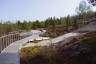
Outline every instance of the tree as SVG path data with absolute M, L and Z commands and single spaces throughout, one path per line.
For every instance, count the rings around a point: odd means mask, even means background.
M 39 29 L 41 27 L 41 23 L 37 20 L 36 21 L 36 25 Z
M 82 15 L 82 14 L 87 12 L 91 10 L 91 7 L 88 5 L 87 5 L 85 1 L 81 1 L 79 5 L 76 9 L 76 11 L 77 13 Z
M 3 24 L 4 26 L 4 31 L 7 35 L 10 31 L 11 32 L 15 31 L 15 25 L 12 25 L 14 24 L 10 22 L 12 21 L 8 21 Z
M 19 30 L 23 29 L 22 28 L 22 23 L 18 20 L 16 24 L 17 24 L 18 31 Z
M 70 16 L 68 15 L 66 19 L 66 27 L 69 32 L 69 27 L 71 24 Z
M 84 20 L 81 21 L 83 21 L 82 24 L 84 24 L 84 22 L 85 24 L 84 19 L 87 17 L 85 16 L 87 12 L 91 11 L 91 7 L 88 5 L 87 5 L 85 1 L 81 1 L 78 7 L 76 9 L 78 15 L 79 13 L 79 17 Z
M 73 26 L 76 30 L 78 28 L 78 24 L 77 19 L 76 17 L 73 17 Z
M 23 30 L 25 30 L 29 31 L 30 29 L 29 25 L 28 25 L 27 21 L 24 20 L 23 24 L 22 22 L 22 26 Z
M 37 19 L 36 21 L 32 23 L 32 28 L 34 29 L 41 28 L 41 24 Z
M 89 4 L 94 5 L 92 6 L 96 6 L 96 0 L 88 0 Z

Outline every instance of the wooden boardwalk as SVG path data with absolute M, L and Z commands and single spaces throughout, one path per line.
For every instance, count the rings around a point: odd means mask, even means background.
M 14 42 L 22 39 L 31 35 L 32 35 L 32 32 L 26 32 L 24 33 L 19 33 L 11 34 L 4 36 L 0 37 L 0 54 L 1 52 L 1 51 L 7 47 L 9 45 Z
M 12 43 L 3 50 L 0 55 L 0 64 L 20 64 L 20 59 L 19 52 L 20 46 L 26 42 L 28 42 L 28 40 L 34 38 L 36 38 L 40 35 L 35 35 L 37 36 L 32 36 L 22 39 L 18 41 L 16 41 Z M 34 43 L 34 45 L 35 45 L 35 44 Z

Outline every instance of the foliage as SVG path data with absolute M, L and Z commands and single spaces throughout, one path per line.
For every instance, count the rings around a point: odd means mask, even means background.
M 39 47 L 41 46 L 37 47 L 39 46 L 35 47 L 30 47 L 21 49 L 21 53 L 19 54 L 21 54 L 21 58 L 20 60 L 21 64 L 95 64 L 96 62 L 95 58 L 96 60 L 96 38 L 95 34 L 96 36 L 96 31 L 92 32 L 91 32 L 85 35 L 76 37 L 76 40 L 72 42 L 70 42 L 70 43 L 66 45 L 67 46 L 71 44 L 71 46 L 70 46 L 66 48 L 65 47 L 66 46 L 61 47 L 54 47 L 56 48 L 50 47 Z M 73 46 L 72 43 L 73 43 L 74 43 Z M 81 39 L 78 39 L 79 38 Z
M 63 61 L 59 59 L 63 56 L 61 55 L 60 55 L 55 51 L 57 50 L 46 48 L 48 47 L 27 47 L 29 48 L 25 48 L 21 50 L 21 62 L 20 60 L 21 64 L 57 64 L 61 61 Z M 26 53 L 31 53 L 27 55 L 26 54 Z M 27 57 L 27 61 L 26 59 Z M 31 55 L 31 56 L 30 57 L 30 55 Z M 57 57 L 57 55 L 58 55 L 58 56 Z
M 81 1 L 79 5 L 76 9 L 77 13 L 82 15 L 82 14 L 87 12 L 91 10 L 91 7 L 88 5 L 87 5 L 85 1 Z

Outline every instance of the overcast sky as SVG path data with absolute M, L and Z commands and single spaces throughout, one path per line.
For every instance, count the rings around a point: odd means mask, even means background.
M 75 12 L 75 8 L 78 6 L 80 1 L 83 1 L 81 0 L 0 0 L 0 20 L 8 21 L 7 20 L 13 21 L 22 20 L 20 21 L 27 20 L 45 20 L 46 18 L 55 16 L 58 17 L 63 17 L 69 15 L 67 14 L 72 15 L 73 15 L 77 12 Z

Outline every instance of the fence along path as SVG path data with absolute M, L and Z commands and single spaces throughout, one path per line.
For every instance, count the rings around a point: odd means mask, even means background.
M 2 50 L 12 43 L 19 40 L 29 36 L 33 34 L 31 32 L 27 32 L 25 33 L 21 33 L 11 34 L 4 36 L 0 37 L 0 52 L 1 54 Z

